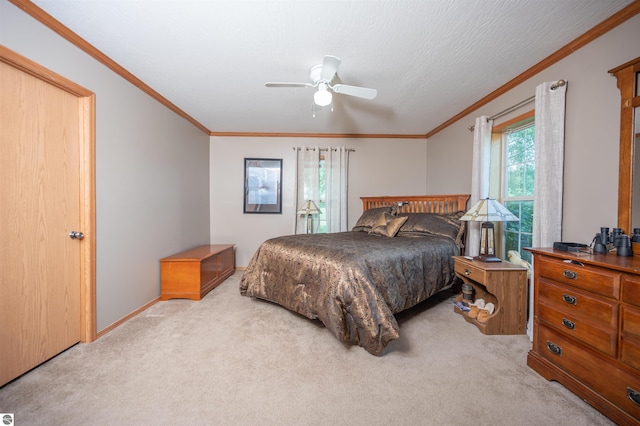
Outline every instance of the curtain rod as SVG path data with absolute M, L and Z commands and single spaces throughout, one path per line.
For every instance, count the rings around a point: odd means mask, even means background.
M 304 150 L 302 149 L 309 150 L 314 148 L 304 147 L 293 147 L 293 151 Z M 337 148 L 319 148 L 319 151 L 327 151 L 330 149 L 334 150 L 332 151 L 337 151 Z M 355 152 L 355 149 L 347 148 L 346 150 L 349 152 Z
M 488 117 L 488 120 L 492 120 L 503 116 L 535 100 L 535 95 L 531 97 L 524 100 L 519 103 L 504 110 L 492 116 Z M 560 80 L 550 86 L 550 90 L 555 90 L 559 87 L 564 86 L 567 82 L 564 80 Z M 472 125 L 468 127 L 469 131 L 474 131 L 476 125 Z

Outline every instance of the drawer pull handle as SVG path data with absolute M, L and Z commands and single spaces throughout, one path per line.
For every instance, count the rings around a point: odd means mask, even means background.
M 563 298 L 564 302 L 565 302 L 572 305 L 576 305 L 577 303 L 577 298 L 574 296 L 563 294 Z
M 469 269 L 465 268 L 464 270 L 464 274 L 468 276 L 469 274 L 470 276 L 472 272 Z
M 559 346 L 555 344 L 550 341 L 547 341 L 547 349 L 555 355 L 562 356 L 562 348 Z
M 635 404 L 640 406 L 640 393 L 629 387 L 627 387 L 627 395 L 630 400 L 635 403 Z
M 577 325 L 573 322 L 565 318 L 563 318 L 562 321 L 562 325 L 571 330 L 575 330 L 576 326 Z
M 564 270 L 563 274 L 566 278 L 574 280 L 577 279 L 577 272 L 566 270 Z

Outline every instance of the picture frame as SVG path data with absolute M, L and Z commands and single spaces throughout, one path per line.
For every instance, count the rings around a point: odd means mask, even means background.
M 244 158 L 244 200 L 243 213 L 269 214 L 282 214 L 282 159 L 262 158 Z

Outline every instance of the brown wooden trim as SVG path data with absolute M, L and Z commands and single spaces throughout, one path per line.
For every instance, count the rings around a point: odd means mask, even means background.
M 254 132 L 213 132 L 208 129 L 132 74 L 64 25 L 39 7 L 27 0 L 8 0 L 28 14 L 94 58 L 156 100 L 168 108 L 189 121 L 201 130 L 211 136 L 254 137 L 299 137 L 322 138 L 381 138 L 404 139 L 426 139 L 425 135 L 421 134 L 398 135 L 394 134 L 374 134 L 370 135 L 358 134 L 331 134 L 309 133 L 276 133 Z
M 617 86 L 621 93 L 621 116 L 619 149 L 620 155 L 619 159 L 618 198 L 618 221 L 617 226 L 623 229 L 626 234 L 629 234 L 632 229 L 632 219 L 631 214 L 633 202 L 632 195 L 632 188 L 634 165 L 633 159 L 635 154 L 634 149 L 633 131 L 634 119 L 634 109 L 631 104 L 635 93 L 636 71 L 632 63 L 623 68 L 618 68 L 614 75 L 617 79 Z
M 614 74 L 621 70 L 626 68 L 630 66 L 634 66 L 634 70 L 639 71 L 640 71 L 640 57 L 638 57 L 623 64 L 608 71 L 609 73 Z
M 90 96 L 80 98 L 81 130 L 80 175 L 81 211 L 80 216 L 81 228 L 86 236 L 82 242 L 81 257 L 82 273 L 81 282 L 81 342 L 90 342 L 96 340 L 96 315 L 97 311 L 96 302 L 96 208 L 95 190 L 96 186 L 95 177 L 95 93 Z
M 425 136 L 427 138 L 431 137 L 447 127 L 470 114 L 477 109 L 504 94 L 569 55 L 627 20 L 640 13 L 640 0 L 635 1 L 591 29 L 584 34 L 569 43 L 554 53 L 478 101 L 427 133 Z
M 9 1 L 46 26 L 97 60 L 154 99 L 191 123 L 205 133 L 210 133 L 210 130 L 196 120 L 150 87 L 114 61 L 64 25 L 35 4 L 28 0 L 9 0 Z
M 58 74 L 0 44 L 0 60 L 19 70 L 31 75 L 73 95 L 80 97 L 92 96 L 93 92 Z
M 466 211 L 467 203 L 471 194 L 449 194 L 447 195 L 421 195 L 399 196 L 386 196 L 360 197 L 363 203 L 363 211 L 370 209 L 389 206 L 398 206 L 398 213 L 448 213 L 460 211 Z
M 112 60 L 43 10 L 28 0 L 8 0 L 28 14 L 66 39 L 158 101 L 176 113 L 189 121 L 202 131 L 213 136 L 287 137 L 358 138 L 394 138 L 427 139 L 486 104 L 502 95 L 602 35 L 636 15 L 640 12 L 640 0 L 636 0 L 624 8 L 529 69 L 430 131 L 423 135 L 383 135 L 291 133 L 216 132 L 211 131 L 144 83 L 132 74 Z
M 123 324 L 139 314 L 146 310 L 160 301 L 159 297 L 138 308 L 129 314 L 113 323 L 96 334 L 98 339 L 99 338 L 105 335 L 119 326 Z
M 535 110 L 531 110 L 520 115 L 509 120 L 499 124 L 492 127 L 492 133 L 501 133 L 520 122 L 533 118 L 535 115 Z
M 89 342 L 96 339 L 96 292 L 95 269 L 96 256 L 95 223 L 95 94 L 89 90 L 5 47 L 0 44 L 0 61 L 5 63 L 73 95 L 78 97 L 79 107 L 78 111 L 81 128 L 79 132 L 80 142 L 80 204 L 80 216 L 82 231 L 85 235 L 82 243 L 80 267 L 81 305 L 81 328 L 80 333 L 82 342 Z
M 210 136 L 233 137 L 295 137 L 318 138 L 367 138 L 374 139 L 379 138 L 402 139 L 426 139 L 425 135 L 421 134 L 336 134 L 314 133 L 275 133 L 253 132 L 211 132 Z

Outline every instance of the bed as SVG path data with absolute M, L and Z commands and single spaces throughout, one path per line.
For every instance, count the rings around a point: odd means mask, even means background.
M 240 290 L 241 295 L 273 302 L 310 319 L 318 320 L 342 342 L 362 347 L 372 354 L 380 356 L 390 341 L 399 338 L 399 329 L 394 314 L 414 306 L 453 284 L 455 277 L 452 256 L 461 254 L 463 247 L 464 223 L 458 220 L 465 211 L 469 194 L 455 195 L 362 197 L 363 213 L 351 231 L 327 234 L 291 235 L 272 238 L 262 243 L 250 261 L 241 279 Z

